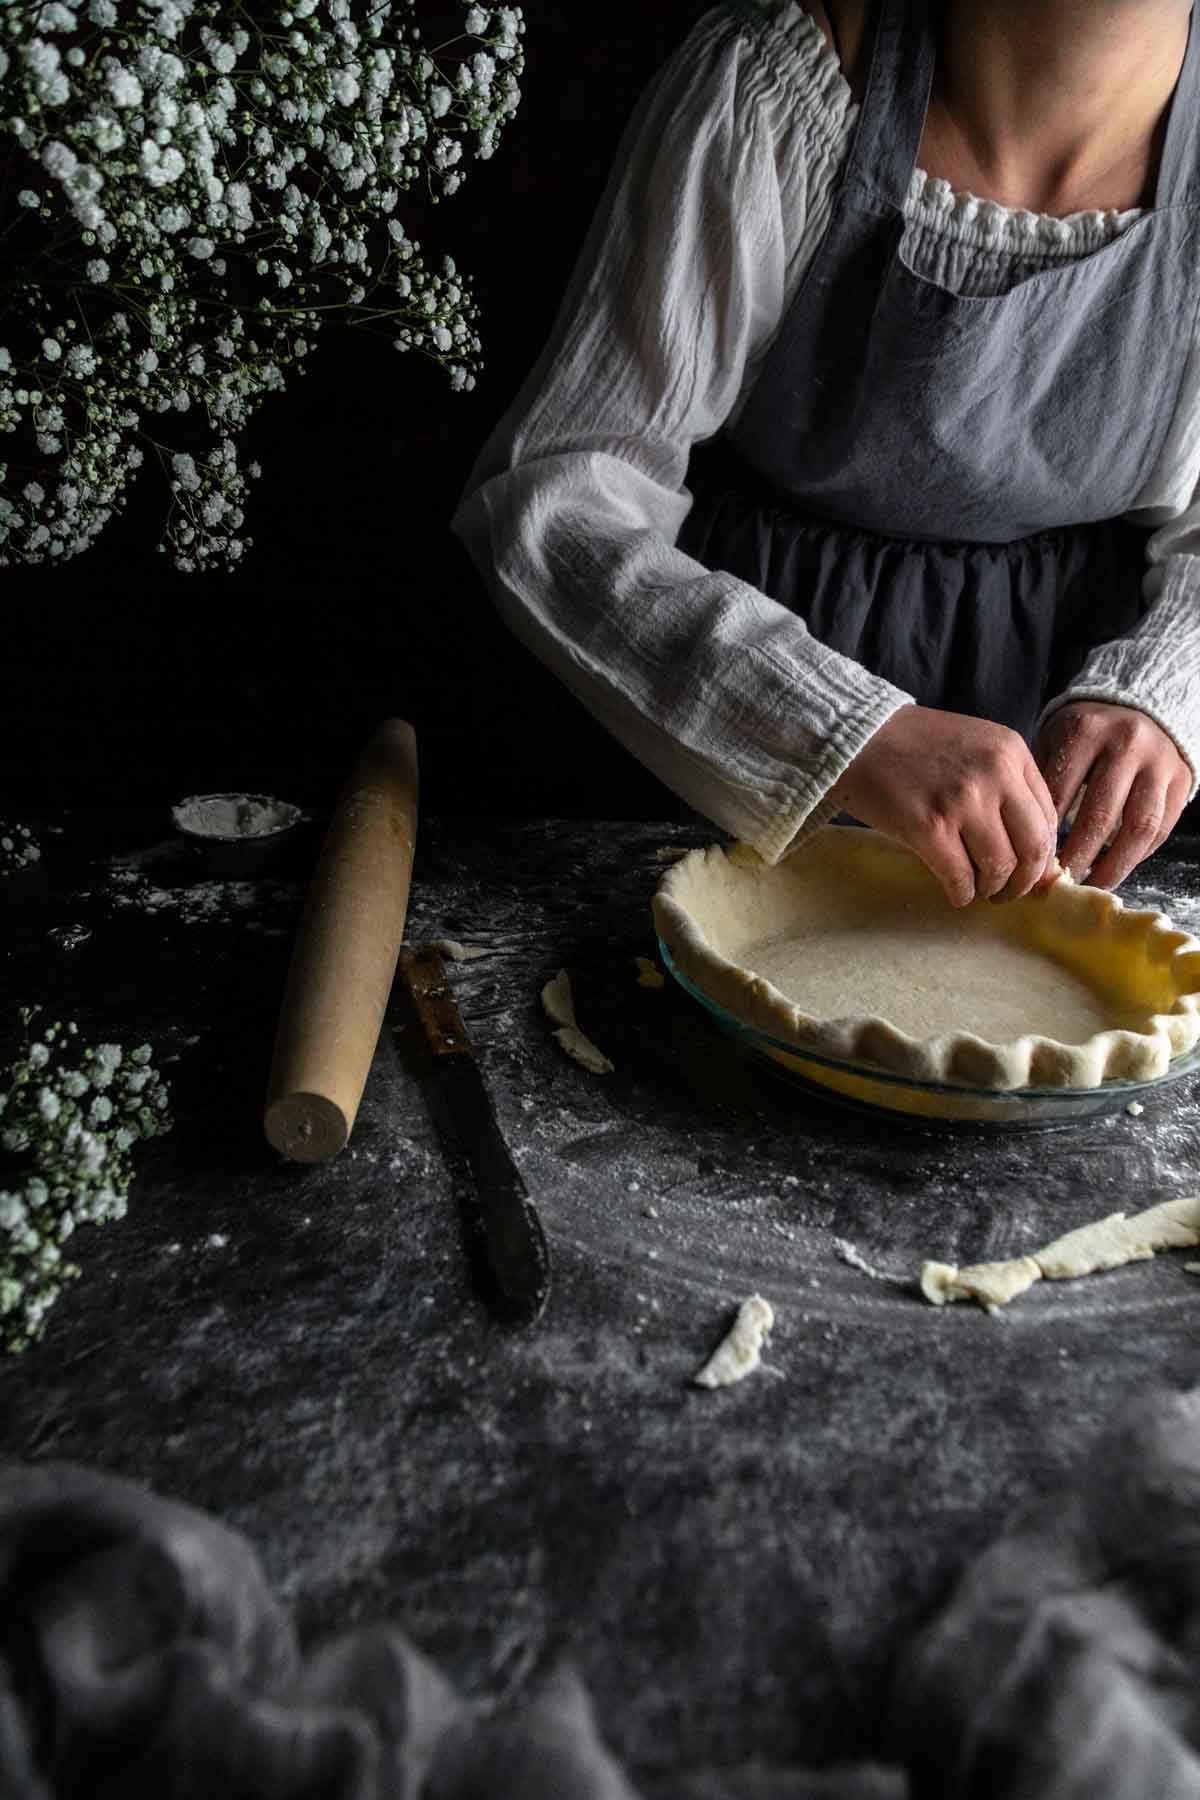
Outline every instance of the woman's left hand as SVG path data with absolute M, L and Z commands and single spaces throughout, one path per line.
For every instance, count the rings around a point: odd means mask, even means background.
M 1086 783 L 1086 791 L 1059 860 L 1077 880 L 1087 877 L 1093 886 L 1115 887 L 1169 836 L 1192 789 L 1192 771 L 1169 735 L 1141 710 L 1090 701 L 1065 704 L 1050 716 L 1035 745 L 1035 754 L 1062 822 Z

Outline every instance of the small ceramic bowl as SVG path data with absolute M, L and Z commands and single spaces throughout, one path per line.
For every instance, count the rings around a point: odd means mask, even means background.
M 305 816 L 300 806 L 260 794 L 222 793 L 186 797 L 170 809 L 175 830 L 198 856 L 210 874 L 228 879 L 254 879 L 276 868 L 294 845 Z

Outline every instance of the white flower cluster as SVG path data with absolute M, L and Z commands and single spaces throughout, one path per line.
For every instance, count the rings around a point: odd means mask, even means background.
M 0 821 L 0 879 L 17 873 L 37 863 L 41 857 L 41 849 L 29 828 L 23 824 Z
M 55 1022 L 27 1040 L 24 1053 L 0 1078 L 0 1151 L 19 1173 L 12 1185 L 0 1186 L 0 1348 L 18 1352 L 36 1339 L 44 1327 L 45 1317 L 67 1281 L 80 1273 L 77 1265 L 63 1258 L 62 1246 L 80 1225 L 124 1217 L 132 1174 L 132 1148 L 137 1141 L 160 1135 L 170 1128 L 167 1088 L 152 1066 L 148 1044 L 127 1053 L 111 1042 L 83 1048 L 75 1023 Z M 27 1033 L 35 1013 L 26 1010 L 19 1015 Z
M 413 189 L 434 203 L 462 185 L 464 153 L 486 160 L 519 102 L 524 23 L 520 8 L 465 4 L 462 34 L 430 51 L 422 47 L 417 0 L 282 0 L 271 18 L 201 0 L 11 0 L 0 8 L 0 134 L 10 137 L 13 214 L 0 228 L 4 277 L 0 293 L 0 564 L 66 559 L 86 549 L 116 512 L 148 448 L 158 457 L 174 496 L 161 548 L 184 570 L 233 567 L 252 540 L 242 533 L 247 482 L 262 471 L 239 464 L 236 437 L 260 404 L 311 351 L 320 329 L 337 320 L 386 334 L 397 351 L 415 350 L 443 367 L 454 391 L 472 388 L 481 363 L 477 304 L 449 256 L 429 267 L 398 215 L 402 196 Z M 186 445 L 165 443 L 156 415 L 192 433 Z

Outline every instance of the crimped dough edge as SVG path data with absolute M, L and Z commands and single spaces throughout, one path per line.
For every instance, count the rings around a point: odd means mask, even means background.
M 870 1064 L 909 1079 L 1005 1091 L 1024 1088 L 1093 1088 L 1107 1080 L 1148 1081 L 1165 1075 L 1172 1058 L 1191 1050 L 1200 1038 L 1200 940 L 1176 928 L 1161 912 L 1125 906 L 1115 894 L 1061 877 L 1040 893 L 1011 904 L 1055 908 L 1055 925 L 1066 935 L 1141 939 L 1156 961 L 1165 963 L 1175 999 L 1166 1011 L 1148 1004 L 1144 1029 L 1108 1029 L 1076 1045 L 1033 1033 L 998 1045 L 965 1030 L 918 1040 L 876 1015 L 821 1020 L 807 1014 L 771 983 L 713 948 L 688 904 L 697 883 L 701 889 L 717 857 L 752 880 L 770 879 L 773 872 L 747 845 L 714 845 L 692 851 L 664 874 L 652 903 L 656 927 L 677 968 L 704 994 L 744 1024 L 797 1047 L 841 1061 Z M 827 832 L 851 832 L 912 856 L 903 846 L 864 828 L 826 825 L 798 855 L 816 856 Z

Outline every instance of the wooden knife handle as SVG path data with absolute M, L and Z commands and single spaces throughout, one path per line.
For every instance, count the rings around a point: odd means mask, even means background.
M 386 720 L 369 739 L 340 794 L 312 876 L 298 930 L 282 1002 L 264 1115 L 265 1134 L 274 1148 L 292 1161 L 315 1162 L 333 1157 L 349 1140 L 376 1045 L 394 975 L 406 917 L 416 833 L 418 782 L 415 734 L 408 722 Z
M 439 951 L 430 945 L 415 949 L 402 947 L 399 957 L 399 972 L 408 987 L 427 1048 L 432 1055 L 439 1058 L 456 1055 L 473 1055 L 472 1047 L 456 1003 L 448 983 L 444 961 Z

